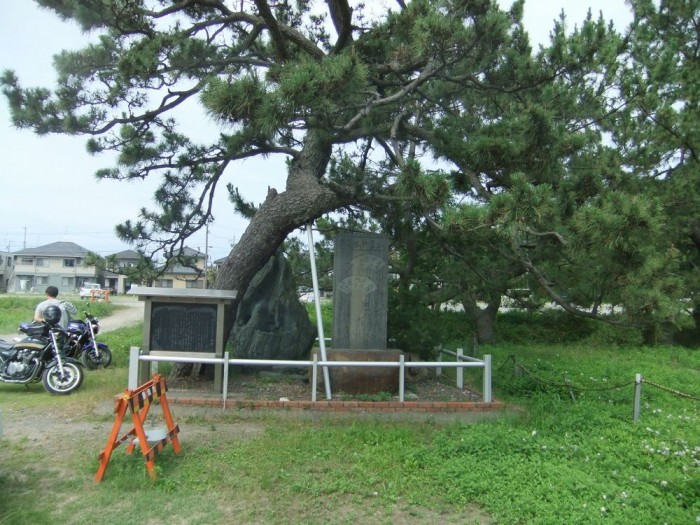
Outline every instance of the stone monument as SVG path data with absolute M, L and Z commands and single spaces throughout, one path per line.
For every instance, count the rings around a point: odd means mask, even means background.
M 310 322 L 305 308 L 299 301 L 290 263 L 285 258 L 282 252 L 277 252 L 254 277 L 239 304 L 233 330 L 229 340 L 233 349 L 233 356 L 239 358 L 274 360 L 292 360 L 303 359 L 308 355 L 316 336 L 316 329 Z
M 389 243 L 387 238 L 379 234 L 343 232 L 336 237 L 334 251 L 333 323 L 332 348 L 327 351 L 328 360 L 336 361 L 399 361 L 401 351 L 387 349 L 388 262 Z M 360 393 L 397 392 L 399 384 L 399 368 L 379 367 L 351 367 L 330 367 L 330 384 L 334 392 Z

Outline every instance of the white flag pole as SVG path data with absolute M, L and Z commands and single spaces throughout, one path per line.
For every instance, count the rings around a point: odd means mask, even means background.
M 314 298 L 317 322 L 318 334 L 321 357 L 323 361 L 327 361 L 326 347 L 320 301 L 320 297 L 317 272 L 315 258 L 315 253 L 311 222 L 307 227 L 307 232 L 309 247 L 309 253 L 314 293 Z M 323 366 L 323 373 L 325 390 L 327 401 L 332 399 L 330 382 L 328 366 Z

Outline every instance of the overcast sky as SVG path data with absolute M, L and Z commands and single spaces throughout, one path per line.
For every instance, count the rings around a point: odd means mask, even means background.
M 85 152 L 85 137 L 48 136 L 39 137 L 12 127 L 6 100 L 3 95 L 0 99 L 0 150 L 2 154 L 0 196 L 0 251 L 16 251 L 60 241 L 72 241 L 103 256 L 130 248 L 116 239 L 113 226 L 127 219 L 136 219 L 140 207 L 152 208 L 152 193 L 156 181 L 133 183 L 95 180 L 94 174 L 97 169 L 111 166 L 109 156 L 92 157 Z M 13 69 L 24 87 L 51 87 L 55 78 L 51 57 L 63 49 L 80 49 L 90 40 L 90 35 L 83 35 L 75 25 L 61 21 L 49 11 L 40 8 L 31 0 L 4 1 L 0 23 L 0 70 Z M 546 42 L 554 20 L 563 9 L 571 26 L 583 20 L 590 7 L 596 17 L 601 10 L 605 18 L 614 20 L 621 30 L 630 20 L 630 14 L 624 0 L 527 0 L 525 10 L 525 22 L 534 45 Z M 229 181 L 241 189 L 245 197 L 257 204 L 263 200 L 268 186 L 284 189 L 284 162 L 279 156 L 264 160 L 250 159 L 227 173 Z M 239 239 L 246 225 L 244 220 L 234 215 L 225 195 L 225 185 L 220 185 L 214 221 L 210 228 L 208 253 L 213 260 L 228 255 L 232 242 Z M 203 232 L 187 242 L 190 247 L 206 252 L 205 236 Z M 202 126 L 202 133 L 213 125 L 207 120 Z M 189 125 L 195 130 L 200 124 L 194 119 Z M 509 7 L 511 0 L 501 0 L 501 6 Z M 392 0 L 377 3 L 396 5 Z

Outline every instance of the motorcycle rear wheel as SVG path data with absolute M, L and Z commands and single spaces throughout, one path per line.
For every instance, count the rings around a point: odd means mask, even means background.
M 105 345 L 100 345 L 96 351 L 92 348 L 85 349 L 80 356 L 80 360 L 88 369 L 93 370 L 97 369 L 101 367 L 106 368 L 112 362 L 112 354 L 109 348 Z
M 66 395 L 71 393 L 79 387 L 83 380 L 84 373 L 82 369 L 79 365 L 72 363 L 63 363 L 63 369 L 64 373 L 62 377 L 57 364 L 56 364 L 45 370 L 42 377 L 44 388 L 52 394 L 61 395 Z

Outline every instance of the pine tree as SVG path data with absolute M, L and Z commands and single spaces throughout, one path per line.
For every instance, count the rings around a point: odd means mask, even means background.
M 117 166 L 99 171 L 98 177 L 122 180 L 161 177 L 155 197 L 160 206 L 118 226 L 119 235 L 140 249 L 176 251 L 213 217 L 212 195 L 225 189 L 239 212 L 250 218 L 249 225 L 216 277 L 215 287 L 244 291 L 251 279 L 293 230 L 336 210 L 390 234 L 395 244 L 393 266 L 403 283 L 420 284 L 430 297 L 461 301 L 478 323 L 478 300 L 496 307 L 502 295 L 525 281 L 534 293 L 553 300 L 572 313 L 596 317 L 601 302 L 624 305 L 631 321 L 669 322 L 677 320 L 680 289 L 690 284 L 697 256 L 697 149 L 697 107 L 695 7 L 692 2 L 666 1 L 660 11 L 648 0 L 635 2 L 636 23 L 623 38 L 603 20 L 590 17 L 572 32 L 563 17 L 554 28 L 549 45 L 533 53 L 522 23 L 523 0 L 504 12 L 487 0 L 413 0 L 372 16 L 345 0 L 322 3 L 260 0 L 232 4 L 217 0 L 188 0 L 174 4 L 150 0 L 38 0 L 41 5 L 99 35 L 97 42 L 80 51 L 59 53 L 55 61 L 59 77 L 55 90 L 22 87 L 14 73 L 5 71 L 0 81 L 11 108 L 14 125 L 38 132 L 87 135 L 90 152 L 117 152 Z M 250 157 L 276 155 L 287 159 L 286 188 L 271 188 L 259 208 L 245 202 L 235 183 L 235 164 Z M 178 106 L 195 100 L 218 133 L 211 143 L 196 143 L 176 122 Z

